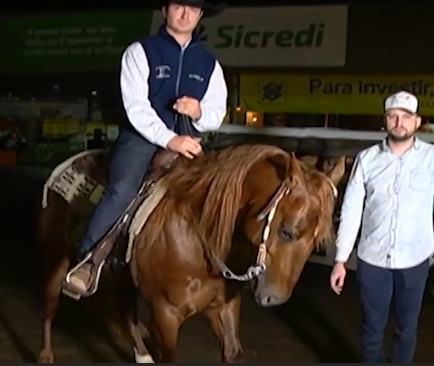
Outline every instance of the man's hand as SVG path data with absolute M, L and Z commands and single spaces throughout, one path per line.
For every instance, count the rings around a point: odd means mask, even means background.
M 337 262 L 334 266 L 332 273 L 330 277 L 330 284 L 333 291 L 338 295 L 340 295 L 342 291 L 344 285 L 346 274 L 346 269 L 344 263 L 340 262 Z
M 202 112 L 199 101 L 196 99 L 184 96 L 184 97 L 178 99 L 175 103 L 173 107 L 178 113 L 183 114 L 188 116 L 194 120 L 199 120 L 202 116 Z
M 199 138 L 188 136 L 174 136 L 169 142 L 167 146 L 170 150 L 177 152 L 181 154 L 190 159 L 192 159 L 196 156 L 200 155 L 202 152 L 201 139 Z

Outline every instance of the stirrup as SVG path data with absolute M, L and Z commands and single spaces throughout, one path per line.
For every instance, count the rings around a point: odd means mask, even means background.
M 71 277 L 75 272 L 92 259 L 93 253 L 91 252 L 86 255 L 84 259 L 80 262 L 68 272 L 64 280 L 62 287 L 62 291 L 66 296 L 70 297 L 75 300 L 78 300 L 82 297 L 86 298 L 91 296 L 95 294 L 98 288 L 101 274 L 105 261 L 104 260 L 96 266 L 93 264 L 91 267 L 90 273 L 89 286 L 87 290 L 83 291 L 74 286 L 71 282 Z

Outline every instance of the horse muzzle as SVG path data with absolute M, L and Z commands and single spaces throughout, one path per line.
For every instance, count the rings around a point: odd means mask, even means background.
M 254 295 L 256 303 L 262 307 L 272 307 L 284 304 L 288 300 L 289 296 L 283 295 L 281 291 L 275 286 L 271 284 L 267 283 L 266 276 L 262 275 L 257 278 L 254 288 Z

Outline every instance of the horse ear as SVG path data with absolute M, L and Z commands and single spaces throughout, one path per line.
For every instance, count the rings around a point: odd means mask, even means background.
M 302 167 L 299 160 L 295 156 L 294 152 L 291 152 L 288 160 L 287 167 L 287 177 L 290 181 L 291 182 L 291 186 L 294 187 L 300 185 L 305 185 L 305 175 Z
M 335 186 L 337 186 L 345 173 L 346 163 L 346 157 L 342 156 L 338 161 L 332 170 L 328 175 L 328 176 Z

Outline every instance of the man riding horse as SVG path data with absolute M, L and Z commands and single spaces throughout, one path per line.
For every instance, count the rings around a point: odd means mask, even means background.
M 94 211 L 87 228 L 86 232 L 78 246 L 78 259 L 85 262 L 79 269 L 70 274 L 69 290 L 78 293 L 85 293 L 91 285 L 92 259 L 92 250 L 107 234 L 123 214 L 139 190 L 156 152 L 160 149 L 165 149 L 192 159 L 202 153 L 200 133 L 219 129 L 226 113 L 227 103 L 227 88 L 222 68 L 216 58 L 203 48 L 197 35 L 194 31 L 202 17 L 208 17 L 216 15 L 225 9 L 222 4 L 213 6 L 206 4 L 204 0 L 179 0 L 177 1 L 162 1 L 162 10 L 165 20 L 158 33 L 133 43 L 127 47 L 122 57 L 120 82 L 123 103 L 129 122 L 122 130 L 116 143 L 110 166 L 109 183 L 99 204 Z

